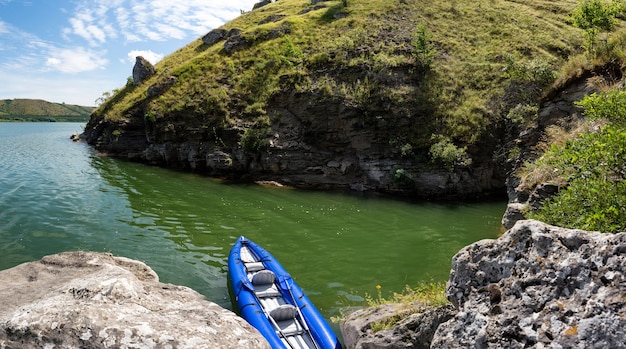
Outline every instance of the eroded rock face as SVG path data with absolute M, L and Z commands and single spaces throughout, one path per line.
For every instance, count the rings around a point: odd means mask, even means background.
M 461 250 L 453 259 L 447 296 L 458 308 L 459 312 L 453 319 L 439 326 L 433 340 L 431 348 L 626 348 L 626 278 L 624 272 L 626 261 L 626 233 L 612 235 L 553 227 L 537 221 L 526 220 L 517 222 L 514 227 L 497 240 L 483 240 Z
M 137 86 L 144 82 L 146 80 L 153 76 L 157 72 L 153 65 L 142 56 L 137 56 L 135 64 L 133 68 L 132 76 L 134 85 Z
M 26 263 L 0 273 L 0 348 L 235 348 L 270 348 L 261 335 L 243 320 L 231 312 L 206 300 L 198 293 L 186 287 L 160 283 L 156 274 L 146 265 L 140 262 L 107 254 L 86 252 L 69 252 L 45 257 L 37 262 Z
M 430 348 L 430 344 L 436 329 L 440 323 L 447 321 L 454 316 L 456 310 L 451 305 L 440 307 L 427 307 L 417 304 L 412 305 L 420 310 L 407 316 L 412 310 L 410 306 L 399 304 L 389 304 L 381 306 L 359 310 L 347 316 L 341 324 L 341 329 L 347 349 L 398 349 L 402 348 L 423 349 Z M 372 324 L 378 322 L 388 322 L 391 318 L 400 316 L 404 318 L 391 328 L 376 332 L 372 331 Z
M 224 29 L 218 28 L 219 29 L 214 29 L 212 30 L 204 36 L 202 38 L 203 43 L 210 46 L 221 40 L 222 40 L 226 37 L 227 33 L 228 32 Z

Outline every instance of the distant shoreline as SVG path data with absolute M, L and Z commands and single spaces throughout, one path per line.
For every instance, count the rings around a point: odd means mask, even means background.
M 85 123 L 89 121 L 89 117 L 61 116 L 2 116 L 0 118 L 0 122 L 85 122 Z

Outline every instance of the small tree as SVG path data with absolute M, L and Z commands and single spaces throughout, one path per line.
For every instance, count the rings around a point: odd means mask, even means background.
M 613 0 L 609 3 L 602 0 L 580 0 L 574 11 L 570 17 L 574 26 L 585 30 L 585 42 L 587 51 L 594 54 L 597 53 L 597 40 L 598 34 L 602 31 L 606 32 L 607 38 L 604 43 L 608 42 L 608 33 L 613 30 L 617 23 L 616 16 L 623 12 L 626 8 L 623 0 Z
M 107 91 L 103 92 L 102 96 L 97 98 L 95 101 L 96 106 L 98 106 L 102 104 L 108 100 L 112 95 L 112 93 Z
M 425 25 L 421 24 L 416 27 L 416 29 L 413 34 L 413 39 L 412 43 L 413 47 L 413 54 L 415 58 L 419 65 L 426 69 L 430 68 L 432 62 L 436 53 L 435 47 L 431 41 L 431 37 Z

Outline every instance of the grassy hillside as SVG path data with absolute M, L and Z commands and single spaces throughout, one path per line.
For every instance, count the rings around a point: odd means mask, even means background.
M 91 113 L 94 109 L 93 107 L 53 103 L 42 100 L 28 99 L 12 99 L 7 100 L 0 100 L 0 121 L 33 121 L 84 122 L 88 121 Z
M 274 173 L 279 180 L 290 169 L 315 171 L 323 181 L 334 173 L 353 171 L 356 181 L 369 181 L 373 172 L 383 186 L 402 189 L 440 187 L 433 195 L 454 195 L 458 187 L 453 180 L 489 187 L 493 182 L 503 183 L 508 162 L 521 154 L 515 140 L 522 131 L 542 130 L 537 121 L 542 101 L 581 76 L 598 74 L 607 63 L 623 73 L 626 59 L 626 32 L 621 12 L 614 36 L 601 32 L 592 53 L 583 29 L 576 27 L 571 16 L 580 1 L 516 0 L 485 0 L 469 1 L 371 0 L 323 1 L 313 5 L 310 0 L 281 0 L 247 13 L 219 28 L 232 35 L 209 46 L 199 38 L 157 63 L 155 75 L 137 87 L 130 82 L 118 90 L 95 111 L 86 129 L 91 143 L 113 153 L 168 165 L 177 161 L 195 169 L 217 150 L 222 158 L 210 158 L 214 168 L 244 172 Z M 556 172 L 563 162 L 551 161 L 553 167 L 544 172 Z M 299 167 L 299 159 L 314 159 Z M 453 171 L 456 179 L 440 174 Z M 175 148 L 188 140 L 195 144 Z M 558 147 L 549 156 L 560 156 Z M 123 154 L 128 144 L 135 148 Z M 564 187 L 570 178 L 561 178 Z
M 313 6 L 309 0 L 282 0 L 242 15 L 222 28 L 239 28 L 248 42 L 245 49 L 227 55 L 221 42 L 209 47 L 199 39 L 162 60 L 157 66 L 157 75 L 140 87 L 126 86 L 95 112 L 107 120 L 119 120 L 140 113 L 149 119 L 168 118 L 177 115 L 192 115 L 215 127 L 234 123 L 259 124 L 268 113 L 268 104 L 273 95 L 286 90 L 296 93 L 314 93 L 323 98 L 344 100 L 348 104 L 364 110 L 371 117 L 384 113 L 393 118 L 409 118 L 413 127 L 398 130 L 388 140 L 402 148 L 425 149 L 444 137 L 460 144 L 475 143 L 487 134 L 494 125 L 502 122 L 511 107 L 521 102 L 535 103 L 538 88 L 551 83 L 556 69 L 570 56 L 578 52 L 583 42 L 581 31 L 568 24 L 567 16 L 575 6 L 575 1 L 507 1 L 499 0 L 453 1 L 383 0 L 361 1 L 329 1 Z M 179 80 L 161 96 L 146 99 L 148 86 L 165 81 L 171 74 Z M 518 93 L 520 84 L 524 85 L 525 96 Z M 520 83 L 512 87 L 513 76 Z

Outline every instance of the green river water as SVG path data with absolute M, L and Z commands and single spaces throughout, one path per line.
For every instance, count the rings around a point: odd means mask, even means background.
M 230 247 L 239 235 L 244 235 L 264 247 L 280 261 L 325 316 L 330 318 L 348 307 L 363 306 L 365 294 L 376 294 L 376 284 L 385 296 L 421 281 L 447 281 L 451 258 L 461 248 L 480 239 L 494 238 L 500 233 L 500 220 L 505 208 L 505 201 L 474 203 L 448 203 L 412 202 L 368 196 L 227 184 L 201 176 L 137 164 L 100 156 L 85 144 L 70 142 L 69 135 L 81 132 L 82 123 L 0 123 L 0 270 L 39 259 L 43 256 L 70 250 L 84 250 L 108 252 L 145 262 L 157 272 L 162 281 L 191 287 L 212 301 L 232 310 L 227 287 L 227 258 Z

